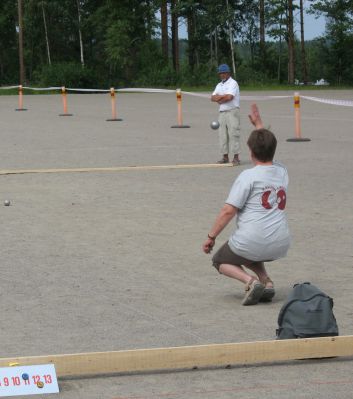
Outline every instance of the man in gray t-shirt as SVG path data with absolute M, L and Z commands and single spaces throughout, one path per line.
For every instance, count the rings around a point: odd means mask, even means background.
M 286 255 L 290 241 L 289 231 L 285 213 L 283 211 L 286 204 L 286 195 L 288 184 L 288 176 L 286 168 L 280 164 L 273 161 L 272 165 L 258 165 L 241 173 L 236 180 L 225 203 L 238 208 L 237 217 L 237 227 L 228 242 L 229 246 L 235 253 L 245 258 L 255 261 L 274 260 L 282 257 Z
M 275 293 L 272 281 L 266 271 L 264 262 L 278 259 L 286 255 L 290 245 L 290 236 L 285 211 L 288 182 L 288 174 L 286 168 L 277 162 L 273 162 L 277 141 L 273 133 L 263 128 L 262 122 L 256 105 L 254 104 L 249 117 L 256 129 L 251 134 L 247 143 L 249 147 L 252 160 L 255 166 L 242 172 L 234 182 L 228 197 L 203 245 L 204 253 L 210 253 L 214 246 L 216 238 L 229 222 L 236 216 L 236 228 L 230 238 L 216 253 L 213 257 L 213 264 L 221 274 L 237 279 L 245 284 L 245 296 L 242 302 L 243 305 L 252 305 L 262 301 L 271 301 Z M 255 276 L 249 273 L 244 267 L 254 272 Z

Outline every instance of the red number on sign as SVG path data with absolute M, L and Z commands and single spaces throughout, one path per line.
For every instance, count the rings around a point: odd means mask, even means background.
M 40 376 L 36 375 L 34 376 L 32 376 L 34 383 L 37 384 L 40 380 Z
M 43 377 L 45 381 L 46 384 L 48 384 L 52 383 L 52 380 L 51 375 L 44 375 Z
M 9 386 L 9 381 L 7 377 L 5 377 L 4 380 L 4 384 L 5 386 Z
M 12 381 L 13 385 L 18 386 L 19 386 L 21 382 L 20 383 L 20 378 L 16 376 L 17 377 L 12 377 Z

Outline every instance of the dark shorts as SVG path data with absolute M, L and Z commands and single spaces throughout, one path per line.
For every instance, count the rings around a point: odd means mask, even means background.
M 238 255 L 231 250 L 228 244 L 228 242 L 225 242 L 218 250 L 214 255 L 212 258 L 212 262 L 214 267 L 219 271 L 219 268 L 221 264 L 228 264 L 240 266 L 243 265 L 245 266 L 250 265 L 257 262 L 247 259 Z

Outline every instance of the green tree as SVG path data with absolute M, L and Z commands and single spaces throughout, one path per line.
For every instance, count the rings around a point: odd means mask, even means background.
M 349 83 L 353 83 L 353 73 L 351 65 L 353 57 L 353 0 L 328 0 L 324 1 L 312 1 L 311 10 L 316 16 L 323 15 L 326 17 L 326 39 L 325 46 L 327 51 L 326 56 L 326 63 L 328 63 L 328 74 L 327 78 L 332 82 L 339 84 Z
M 17 24 L 17 3 L 12 0 L 2 0 L 0 3 L 0 32 L 1 36 L 0 43 L 0 78 L 2 83 L 9 83 L 18 82 L 18 73 L 19 69 L 18 54 L 18 45 L 16 28 Z

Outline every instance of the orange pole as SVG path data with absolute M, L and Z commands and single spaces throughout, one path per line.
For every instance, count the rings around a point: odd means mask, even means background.
M 183 125 L 182 116 L 182 100 L 181 89 L 176 89 L 177 106 L 178 110 L 178 125 L 181 126 Z
M 112 115 L 112 119 L 117 119 L 116 107 L 116 103 L 115 90 L 114 88 L 110 88 L 111 102 Z
M 64 114 L 68 114 L 67 100 L 66 93 L 66 88 L 64 86 L 61 88 L 62 92 L 63 109 L 63 112 Z
M 301 138 L 301 124 L 300 105 L 300 97 L 298 92 L 297 92 L 295 93 L 294 94 L 294 101 L 295 119 L 295 134 L 296 138 Z
M 23 108 L 23 87 L 21 84 L 19 87 L 19 109 L 22 110 Z
M 118 118 L 117 119 L 116 101 L 116 95 L 114 87 L 110 88 L 111 103 L 111 107 L 112 117 L 111 119 L 106 119 L 106 121 L 121 121 L 124 119 Z

